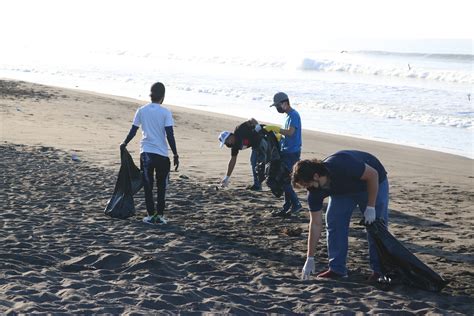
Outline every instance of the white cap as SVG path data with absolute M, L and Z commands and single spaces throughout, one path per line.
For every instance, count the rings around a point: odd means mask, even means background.
M 220 147 L 221 149 L 224 145 L 226 140 L 231 134 L 232 133 L 228 131 L 225 131 L 221 132 L 218 138 L 218 139 L 220 143 Z

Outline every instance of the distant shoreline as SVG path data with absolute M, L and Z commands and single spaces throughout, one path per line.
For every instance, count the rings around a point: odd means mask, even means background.
M 470 157 L 468 154 L 464 155 L 456 151 L 443 150 L 436 148 L 432 148 L 428 146 L 420 146 L 401 142 L 389 141 L 370 137 L 358 136 L 342 133 L 327 132 L 309 128 L 303 128 L 303 130 L 325 134 L 351 138 L 382 143 L 409 147 L 417 149 L 427 150 L 439 153 L 448 154 L 465 158 L 472 160 L 474 159 L 474 151 Z M 80 87 L 71 87 L 67 85 L 54 85 L 44 84 L 47 86 L 54 86 L 58 88 L 71 89 L 81 92 L 92 93 L 105 96 L 111 96 L 125 100 L 129 100 L 133 102 L 144 103 L 149 102 L 146 100 L 141 100 L 127 96 L 113 95 L 99 91 L 81 89 Z M 178 105 L 174 104 L 173 106 L 194 111 L 202 112 L 203 114 L 207 113 L 218 116 L 223 115 L 236 120 L 245 119 L 248 117 L 225 114 L 218 112 L 211 111 L 206 109 L 206 106 L 201 107 L 188 105 Z M 24 81 L 24 80 L 12 78 L 1 78 L 1 80 Z M 42 85 L 43 83 L 36 83 Z

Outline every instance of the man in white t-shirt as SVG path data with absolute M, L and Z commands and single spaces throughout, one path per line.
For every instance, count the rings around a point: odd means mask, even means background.
M 142 220 L 146 223 L 153 224 L 166 224 L 167 220 L 164 216 L 166 187 L 170 168 L 170 160 L 168 157 L 168 149 L 167 140 L 174 156 L 173 161 L 176 172 L 179 165 L 179 157 L 177 152 L 173 129 L 174 124 L 172 115 L 170 111 L 162 106 L 165 95 L 165 88 L 162 83 L 158 82 L 151 86 L 151 103 L 144 105 L 137 110 L 134 117 L 133 124 L 126 138 L 119 147 L 124 148 L 136 134 L 139 127 L 142 126 L 142 137 L 140 149 L 140 166 L 142 173 L 145 195 L 146 206 L 148 215 Z M 154 177 L 156 177 L 157 193 L 156 209 L 153 200 L 153 191 Z

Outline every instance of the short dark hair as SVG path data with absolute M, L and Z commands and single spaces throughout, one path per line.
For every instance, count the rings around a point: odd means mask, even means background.
M 153 84 L 151 88 L 151 92 L 150 96 L 152 101 L 159 101 L 163 99 L 164 99 L 165 93 L 165 87 L 162 82 L 157 82 Z
M 330 173 L 327 168 L 321 160 L 315 159 L 310 160 L 305 158 L 305 160 L 301 160 L 296 163 L 293 167 L 292 173 L 291 178 L 292 176 L 292 182 L 293 186 L 297 186 L 299 182 L 300 183 L 306 183 L 312 181 L 315 173 L 316 173 L 320 176 L 326 176 Z

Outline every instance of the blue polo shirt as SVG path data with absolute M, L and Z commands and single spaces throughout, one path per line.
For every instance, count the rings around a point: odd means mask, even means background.
M 282 137 L 281 144 L 281 151 L 284 153 L 291 153 L 300 152 L 302 144 L 301 121 L 299 113 L 293 109 L 287 114 L 284 125 L 284 129 L 288 129 L 293 126 L 296 130 L 292 136 L 286 136 Z
M 329 189 L 308 189 L 308 203 L 310 211 L 321 211 L 324 198 L 329 196 L 348 195 L 367 191 L 367 186 L 366 181 L 360 179 L 365 170 L 365 164 L 369 165 L 377 171 L 379 176 L 379 184 L 387 179 L 387 172 L 379 160 L 374 156 L 365 152 L 353 150 L 344 150 L 335 153 L 322 161 L 329 171 L 330 186 Z

